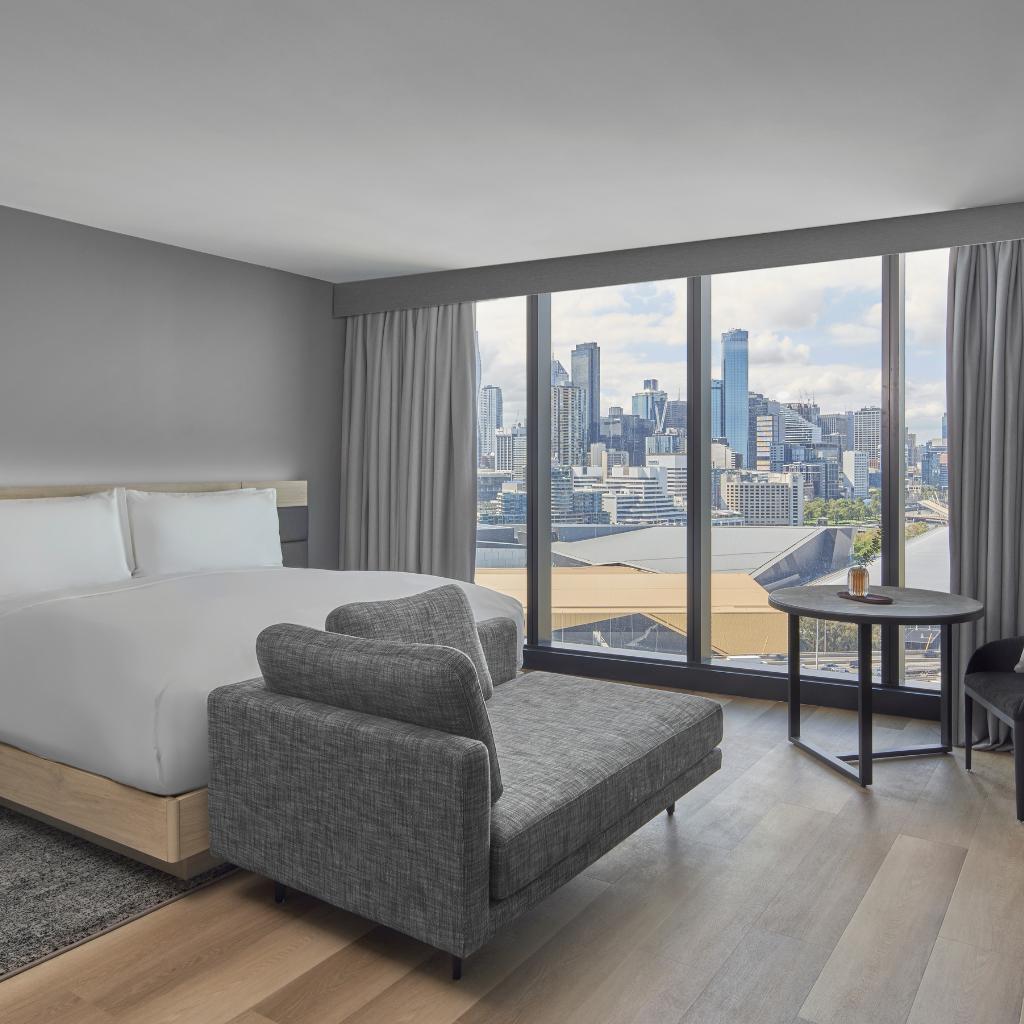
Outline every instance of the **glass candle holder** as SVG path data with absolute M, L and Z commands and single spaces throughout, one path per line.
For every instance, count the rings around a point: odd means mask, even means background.
M 866 567 L 857 565 L 850 568 L 848 574 L 847 590 L 850 595 L 856 597 L 863 597 L 868 595 L 869 591 L 869 572 Z

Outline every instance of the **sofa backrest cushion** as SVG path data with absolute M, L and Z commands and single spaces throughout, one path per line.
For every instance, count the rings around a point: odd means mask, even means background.
M 396 599 L 348 604 L 336 608 L 327 616 L 326 627 L 328 631 L 371 639 L 442 645 L 461 651 L 470 659 L 476 670 L 484 701 L 493 695 L 493 682 L 477 630 L 473 612 L 465 593 L 458 585 L 448 584 L 419 594 Z
M 279 693 L 482 741 L 488 750 L 492 804 L 501 796 L 502 786 L 494 739 L 475 668 L 467 655 L 450 647 L 354 637 L 292 624 L 277 624 L 264 629 L 257 638 L 257 656 L 267 689 Z

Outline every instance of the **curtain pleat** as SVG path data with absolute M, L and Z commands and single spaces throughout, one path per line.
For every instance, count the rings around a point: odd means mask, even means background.
M 1024 243 L 1016 241 L 957 247 L 951 250 L 947 315 L 947 375 L 951 590 L 978 599 L 986 605 L 983 619 L 957 627 L 954 642 L 954 724 L 958 738 L 963 739 L 961 681 L 972 651 L 989 640 L 1024 635 L 1024 522 Z M 994 717 L 975 714 L 975 741 L 982 745 L 1003 746 L 1009 741 L 1009 729 Z
M 350 317 L 345 320 L 342 434 L 341 569 L 408 571 L 471 581 L 475 569 L 476 491 L 475 308 L 469 303 Z

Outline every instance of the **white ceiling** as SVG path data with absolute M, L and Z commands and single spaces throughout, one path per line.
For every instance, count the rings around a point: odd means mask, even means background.
M 1024 200 L 1024 58 L 1024 2 L 1010 0 L 413 0 L 3 0 L 0 10 L 0 204 L 335 281 L 480 265 Z

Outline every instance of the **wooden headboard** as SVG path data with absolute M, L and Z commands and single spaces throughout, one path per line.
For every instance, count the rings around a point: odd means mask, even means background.
M 177 492 L 199 492 L 249 488 L 276 488 L 282 550 L 285 566 L 308 567 L 308 506 L 306 481 L 234 481 L 166 482 L 10 486 L 0 487 L 0 500 L 13 499 L 79 496 L 124 487 L 141 490 Z

